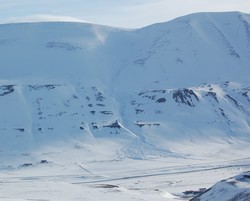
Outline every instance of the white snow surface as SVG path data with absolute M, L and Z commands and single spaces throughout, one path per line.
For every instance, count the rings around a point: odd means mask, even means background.
M 200 13 L 181 17 L 169 22 L 158 24 L 135 30 L 127 30 L 85 23 L 59 22 L 7 24 L 0 26 L 0 187 L 0 200 L 47 200 L 172 200 L 185 199 L 182 192 L 209 187 L 218 181 L 249 170 L 250 157 L 250 15 L 237 12 L 227 13 Z
M 192 201 L 196 201 L 209 200 L 213 201 L 228 200 L 239 200 L 246 201 L 250 200 L 250 172 L 246 172 L 226 180 L 223 180 L 217 183 L 210 189 L 209 189 L 201 195 L 193 199 Z

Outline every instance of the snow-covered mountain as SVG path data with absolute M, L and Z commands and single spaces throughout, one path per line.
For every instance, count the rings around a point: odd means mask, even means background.
M 0 200 L 118 200 L 170 200 L 183 199 L 205 191 L 197 200 L 249 199 L 249 172 L 218 183 L 210 189 L 205 189 L 220 180 L 242 172 L 249 171 L 250 131 L 250 15 L 237 12 L 227 13 L 201 13 L 189 15 L 164 23 L 157 24 L 140 29 L 128 30 L 84 23 L 53 22 L 8 24 L 0 25 L 0 175 L 1 182 Z
M 135 30 L 127 30 L 83 23 L 66 23 L 59 22 L 10 24 L 0 25 L 0 53 L 1 57 L 0 72 L 0 151 L 15 150 L 32 150 L 52 143 L 76 141 L 85 144 L 97 142 L 99 146 L 106 141 L 112 158 L 149 158 L 161 156 L 176 156 L 180 157 L 209 156 L 216 154 L 224 154 L 223 150 L 236 155 L 236 150 L 249 148 L 250 139 L 250 15 L 236 12 L 227 13 L 202 13 L 185 16 L 169 22 L 158 24 Z M 97 148 L 94 146 L 85 148 L 95 153 Z

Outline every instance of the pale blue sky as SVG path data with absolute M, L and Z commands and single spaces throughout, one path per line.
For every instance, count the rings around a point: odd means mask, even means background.
M 159 22 L 167 21 L 174 18 L 184 15 L 196 12 L 207 12 L 230 11 L 239 11 L 247 13 L 250 13 L 250 4 L 249 0 L 0 0 L 0 23 L 5 23 L 23 21 L 79 21 L 83 21 L 114 26 L 131 28 L 140 27 Z

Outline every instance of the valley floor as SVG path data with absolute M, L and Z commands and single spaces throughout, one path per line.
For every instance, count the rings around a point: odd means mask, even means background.
M 250 170 L 250 158 L 243 158 L 230 160 L 220 161 L 196 159 L 168 158 L 162 158 L 151 160 L 135 160 L 129 159 L 80 162 L 72 162 L 69 160 L 68 164 L 55 161 L 42 160 L 35 163 L 24 163 L 15 167 L 14 165 L 6 166 L 2 163 L 0 174 L 0 201 L 58 201 L 97 200 L 108 201 L 112 200 L 127 201 L 144 201 L 189 200 L 184 196 L 183 192 L 192 190 L 196 191 L 202 188 L 208 188 L 218 181 L 238 174 L 242 172 Z M 27 156 L 22 156 L 21 162 Z

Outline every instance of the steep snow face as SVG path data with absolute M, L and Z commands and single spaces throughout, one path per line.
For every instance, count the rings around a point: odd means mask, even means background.
M 221 181 L 216 184 L 210 189 L 209 189 L 201 195 L 195 198 L 191 199 L 193 201 L 199 201 L 208 200 L 212 201 L 229 200 L 235 200 L 246 201 L 250 199 L 250 172 L 246 172 L 226 180 Z
M 204 82 L 216 82 L 230 80 L 238 81 L 236 80 L 248 79 L 250 50 L 249 37 L 249 15 L 237 13 L 227 13 L 219 14 L 203 13 L 183 17 L 163 24 L 158 24 L 135 31 L 132 37 L 134 42 L 131 45 L 130 52 L 125 59 L 124 66 L 117 79 L 124 81 L 122 83 L 130 84 L 135 87 L 133 82 L 125 83 L 126 76 L 130 76 L 132 80 L 137 80 L 140 76 L 140 83 L 136 83 L 136 86 L 147 88 L 157 82 L 166 87 L 171 88 L 193 86 L 199 85 Z
M 184 157 L 222 155 L 226 154 L 243 156 L 249 148 L 250 136 L 250 67 L 250 15 L 235 12 L 218 14 L 204 13 L 187 16 L 165 23 L 154 25 L 137 30 L 124 30 L 96 25 L 77 23 L 37 23 L 0 25 L 0 53 L 1 57 L 0 94 L 0 145 L 2 151 L 9 150 L 31 149 L 60 141 L 69 142 L 74 139 L 85 143 L 106 142 L 105 149 L 112 142 L 111 158 L 143 158 L 163 156 Z M 90 151 L 97 149 L 93 146 Z
M 40 80 L 47 82 L 43 79 L 55 80 L 60 79 L 70 81 L 70 78 L 80 78 L 88 83 L 93 79 L 98 82 L 103 73 L 104 69 L 108 68 L 107 61 L 110 65 L 110 59 L 106 58 L 106 54 L 110 54 L 103 49 L 105 49 L 107 37 L 113 32 L 119 31 L 118 30 L 96 25 L 76 23 L 32 23 L 28 24 L 17 24 L 1 25 L 0 28 L 1 35 L 0 46 L 0 50 L 2 57 L 1 71 L 2 71 L 1 79 L 14 80 Z
M 1 66 L 1 79 L 32 79 L 36 77 L 55 79 L 66 78 L 66 81 L 71 77 L 94 83 L 93 78 L 97 82 L 104 82 L 106 87 L 115 87 L 121 90 L 147 89 L 156 82 L 169 88 L 186 87 L 199 85 L 204 82 L 214 82 L 232 80 L 236 81 L 244 79 L 248 79 L 250 50 L 250 40 L 249 15 L 235 12 L 218 14 L 204 13 L 185 16 L 166 23 L 158 24 L 136 30 L 123 30 L 97 25 L 78 23 L 40 23 L 18 24 L 0 25 L 1 36 L 0 40 Z M 135 81 L 140 77 L 140 82 Z M 128 76 L 131 81 L 127 82 Z
M 127 94 L 125 93 L 115 97 L 109 96 L 105 89 L 94 87 L 86 87 L 83 83 L 34 85 L 1 85 L 0 101 L 1 117 L 0 128 L 1 150 L 12 149 L 23 149 L 46 144 L 52 144 L 57 141 L 68 141 L 75 139 L 88 143 L 95 139 L 108 139 L 118 144 L 118 148 L 115 152 L 119 158 L 129 157 L 134 158 L 139 158 L 163 156 L 188 156 L 192 155 L 209 156 L 233 147 L 237 148 L 240 144 L 242 151 L 249 146 L 250 121 L 249 117 L 250 111 L 249 83 L 244 84 L 228 82 L 213 84 L 208 84 L 190 88 L 143 90 L 136 93 Z M 212 143 L 197 153 L 195 146 L 201 146 Z

